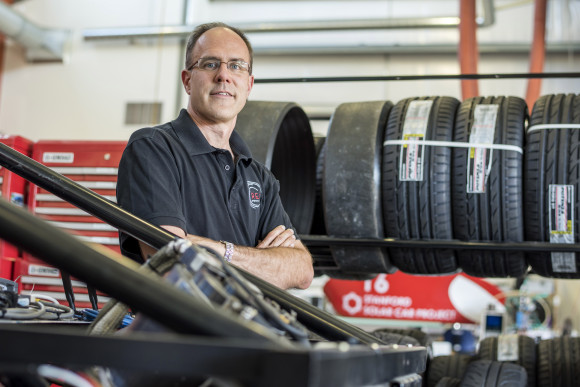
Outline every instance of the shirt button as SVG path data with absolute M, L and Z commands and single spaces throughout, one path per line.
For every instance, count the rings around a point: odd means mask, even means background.
M 230 170 L 230 166 L 229 165 L 225 165 L 225 167 L 224 167 L 226 171 L 229 171 Z

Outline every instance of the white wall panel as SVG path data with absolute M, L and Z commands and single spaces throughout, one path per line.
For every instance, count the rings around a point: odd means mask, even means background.
M 124 124 L 125 104 L 129 102 L 163 102 L 162 121 L 168 121 L 175 117 L 177 108 L 186 105 L 180 82 L 182 44 L 176 39 L 85 41 L 82 36 L 84 29 L 168 25 L 180 25 L 185 20 L 193 24 L 213 20 L 222 20 L 233 24 L 275 21 L 290 21 L 450 16 L 458 14 L 458 1 L 404 1 L 400 0 L 265 2 L 191 0 L 188 15 L 183 15 L 184 0 L 27 0 L 15 4 L 13 8 L 38 25 L 71 30 L 73 37 L 69 55 L 64 63 L 27 63 L 21 46 L 8 44 L 0 89 L 0 132 L 21 135 L 33 139 L 126 139 L 137 126 Z M 257 51 L 254 71 L 256 78 L 451 74 L 460 71 L 455 54 L 429 54 L 421 52 L 421 44 L 427 49 L 438 44 L 456 45 L 459 36 L 455 29 L 432 30 L 330 31 L 314 33 L 254 33 L 249 35 Z M 460 98 L 460 81 L 401 81 L 391 82 L 300 83 L 296 84 L 257 84 L 250 98 L 256 100 L 296 101 L 307 110 L 332 111 L 339 103 L 369 100 L 388 99 L 394 102 L 407 97 L 419 95 L 448 95 Z M 497 0 L 496 24 L 478 30 L 478 39 L 483 44 L 529 43 L 532 35 L 533 3 L 510 7 L 513 1 Z M 570 21 L 578 13 L 580 0 L 550 1 L 548 41 L 580 42 L 579 25 Z M 260 55 L 266 47 L 330 47 L 388 47 L 375 54 L 307 55 Z M 478 68 L 481 73 L 528 72 L 527 54 L 482 54 Z M 480 88 L 481 95 L 525 95 L 526 80 L 481 80 Z M 545 71 L 578 71 L 578 52 L 566 54 L 550 54 L 546 59 Z M 543 93 L 578 92 L 580 85 L 579 79 L 550 79 L 543 82 Z M 389 54 L 388 46 L 418 46 L 411 54 Z M 325 122 L 315 122 L 316 132 L 324 134 Z
M 15 8 L 30 20 L 47 27 L 70 29 L 73 36 L 69 55 L 63 63 L 26 63 L 22 47 L 12 44 L 7 48 L 0 102 L 0 131 L 9 134 L 19 134 L 32 139 L 126 139 L 136 127 L 124 125 L 125 103 L 130 102 L 163 102 L 163 117 L 169 119 L 174 115 L 176 80 L 179 76 L 180 43 L 161 40 L 128 42 L 124 41 L 90 42 L 82 40 L 82 32 L 85 28 L 173 24 L 180 23 L 182 4 L 180 0 L 160 1 L 72 1 L 60 0 L 56 1 L 27 1 Z

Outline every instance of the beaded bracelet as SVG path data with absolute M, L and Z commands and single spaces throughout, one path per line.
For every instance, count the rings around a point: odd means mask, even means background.
M 225 251 L 224 258 L 226 262 L 231 262 L 232 257 L 234 252 L 234 246 L 231 242 L 223 241 L 219 241 L 224 244 L 226 250 Z

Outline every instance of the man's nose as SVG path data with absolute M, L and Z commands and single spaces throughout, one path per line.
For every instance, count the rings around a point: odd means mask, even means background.
M 228 66 L 227 62 L 220 62 L 220 64 L 217 70 L 216 76 L 216 80 L 219 82 L 229 82 L 231 79 L 231 74 L 227 66 Z

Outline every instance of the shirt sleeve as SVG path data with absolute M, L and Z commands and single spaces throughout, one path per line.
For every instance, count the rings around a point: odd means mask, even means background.
M 119 165 L 117 188 L 117 201 L 122 208 L 140 218 L 155 225 L 171 225 L 185 230 L 186 224 L 181 201 L 182 194 L 180 190 L 181 180 L 178 169 L 169 144 L 162 136 L 155 133 L 148 133 L 146 129 L 142 129 L 142 132 L 130 140 L 124 152 Z M 137 240 L 121 232 L 120 237 L 121 252 L 125 255 L 137 261 L 142 261 Z

